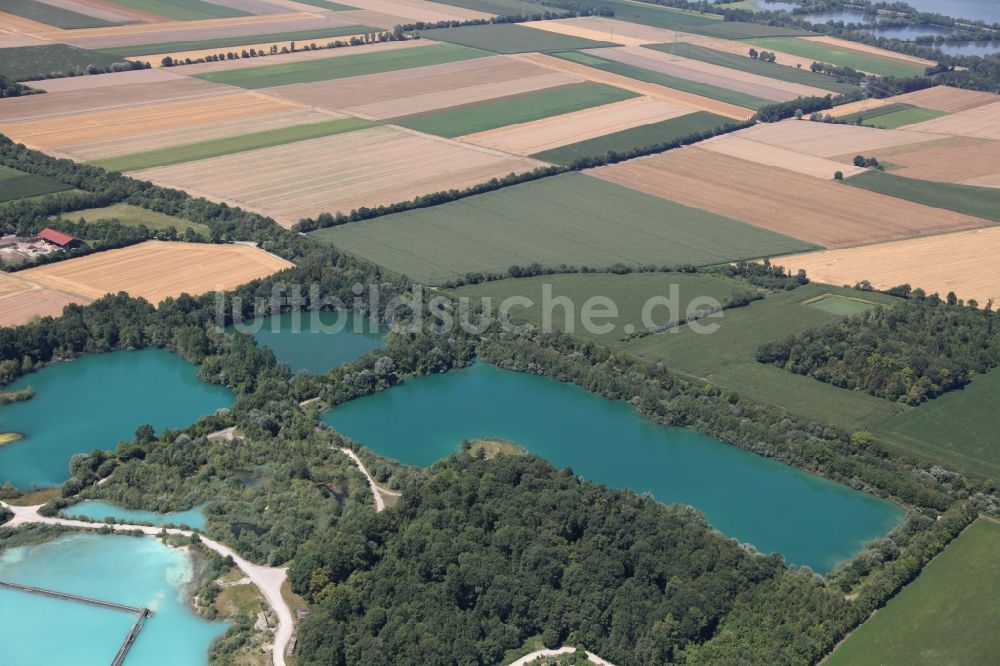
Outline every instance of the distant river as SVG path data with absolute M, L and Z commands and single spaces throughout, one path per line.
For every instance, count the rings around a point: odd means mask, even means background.
M 156 615 L 148 619 L 124 664 L 139 666 L 191 666 L 208 663 L 207 652 L 212 641 L 226 631 L 227 623 L 203 621 L 191 609 L 184 590 L 193 577 L 190 558 L 184 551 L 165 546 L 156 538 L 85 534 L 71 534 L 40 545 L 12 548 L 0 554 L 0 579 L 133 606 L 151 608 Z M 0 644 L 0 663 L 14 665 L 110 664 L 137 616 L 126 613 L 0 588 L 0 622 L 4 637 Z
M 659 502 L 691 504 L 705 514 L 712 525 L 726 535 L 752 544 L 765 553 L 780 551 L 789 562 L 825 573 L 857 552 L 865 542 L 880 537 L 901 522 L 904 513 L 894 505 L 783 464 L 744 451 L 692 430 L 660 426 L 638 415 L 629 405 L 591 394 L 581 388 L 544 377 L 503 370 L 484 362 L 470 368 L 406 381 L 401 386 L 339 406 L 323 415 L 324 422 L 379 454 L 412 465 L 426 466 L 458 450 L 461 439 L 498 438 L 513 441 L 560 467 L 570 466 L 581 477 L 613 487 L 651 493 Z
M 201 416 L 232 405 L 235 396 L 227 388 L 199 381 L 196 368 L 178 355 L 159 349 L 84 355 L 71 362 L 53 363 L 8 385 L 4 390 L 16 390 L 31 387 L 36 394 L 32 399 L 0 407 L 0 432 L 19 432 L 25 436 L 22 440 L 0 447 L 0 483 L 8 481 L 20 488 L 59 485 L 69 477 L 69 461 L 75 453 L 88 452 L 95 448 L 114 449 L 120 441 L 131 440 L 138 426 L 149 422 L 158 432 L 165 428 L 186 426 Z

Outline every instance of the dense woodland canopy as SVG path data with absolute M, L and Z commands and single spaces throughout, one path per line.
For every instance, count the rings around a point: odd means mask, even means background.
M 946 301 L 935 296 L 927 297 L 919 294 L 890 309 L 880 308 L 816 328 L 761 347 L 757 355 L 758 360 L 844 388 L 862 390 L 879 397 L 915 405 L 967 384 L 974 375 L 984 373 L 1000 364 L 1000 317 L 990 309 L 980 310 L 958 304 L 953 294 Z

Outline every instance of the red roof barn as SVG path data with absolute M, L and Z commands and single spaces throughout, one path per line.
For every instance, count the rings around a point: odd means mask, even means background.
M 67 250 L 76 248 L 83 244 L 81 241 L 67 234 L 48 228 L 44 228 L 39 234 L 39 238 L 47 242 Z

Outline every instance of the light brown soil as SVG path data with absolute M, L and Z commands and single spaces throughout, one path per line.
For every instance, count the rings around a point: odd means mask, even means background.
M 0 273 L 0 326 L 14 326 L 26 323 L 36 316 L 59 316 L 66 305 L 73 303 L 87 304 L 90 299 L 46 288 L 13 274 Z
M 640 47 L 594 49 L 586 51 L 597 56 L 688 80 L 707 84 L 777 102 L 789 101 L 801 96 L 824 96 L 830 91 L 757 75 L 692 59 L 683 58 L 662 52 Z
M 422 0 L 356 0 L 358 1 L 341 3 L 363 10 L 371 11 L 399 17 L 405 19 L 399 23 L 426 22 L 433 22 L 450 20 L 489 19 L 493 14 Z
M 428 112 L 453 106 L 520 94 L 578 82 L 580 79 L 507 56 L 493 56 L 437 65 L 315 83 L 289 85 L 268 89 L 267 93 L 304 104 L 338 110 L 362 117 L 374 119 L 386 119 Z
M 966 90 L 944 86 L 937 86 L 930 88 L 890 98 L 890 102 L 908 103 L 925 108 L 951 113 L 964 111 L 1000 101 L 1000 96 L 985 92 Z
M 799 153 L 783 148 L 776 147 L 742 138 L 735 133 L 718 137 L 699 143 L 699 148 L 753 162 L 758 164 L 786 169 L 797 173 L 823 179 L 833 179 L 836 172 L 840 171 L 847 177 L 863 172 L 865 169 L 823 158 Z
M 100 88 L 76 90 L 60 93 L 52 93 L 5 99 L 0 106 L 0 124 L 26 120 L 135 106 L 154 103 L 196 98 L 234 92 L 234 88 L 197 79 L 178 78 L 173 80 L 156 83 L 124 85 Z
M 460 189 L 514 172 L 528 171 L 543 163 L 390 126 L 382 126 L 364 130 L 232 155 L 146 170 L 131 174 L 138 178 L 185 190 L 194 196 L 202 196 L 270 215 L 287 227 L 305 217 L 314 217 L 323 211 L 336 212 L 408 200 L 416 196 L 454 188 Z
M 853 284 L 868 279 L 876 289 L 886 289 L 903 284 L 944 295 L 952 291 L 965 300 L 974 299 L 983 307 L 990 299 L 1000 303 L 1000 271 L 985 269 L 996 264 L 996 258 L 1000 253 L 1000 227 L 986 228 L 874 245 L 782 257 L 782 264 L 793 270 L 804 268 L 813 280 L 834 284 Z
M 916 133 L 928 132 L 961 136 L 966 136 L 1000 140 L 1000 101 L 992 103 L 920 123 L 913 124 L 906 127 L 906 131 Z
M 817 122 L 790 119 L 777 123 L 762 123 L 748 129 L 739 131 L 737 135 L 743 138 L 801 153 L 823 157 L 832 157 L 848 153 L 869 155 L 886 148 L 946 138 L 945 134 L 920 133 L 901 130 L 886 130 L 861 126 Z
M 31 87 L 51 93 L 61 93 L 138 84 L 144 84 L 186 80 L 181 74 L 163 70 L 145 69 L 84 76 L 40 80 L 31 82 Z
M 960 183 L 982 178 L 988 181 L 1000 173 L 1000 141 L 965 137 L 951 137 L 945 139 L 879 150 L 877 156 L 881 161 L 902 166 L 891 171 L 895 175 L 942 182 Z M 854 154 L 845 154 L 836 159 L 847 163 L 853 159 Z
M 255 279 L 267 276 L 291 266 L 290 262 L 256 248 L 233 244 L 223 245 L 175 242 L 148 241 L 138 245 L 107 251 L 26 270 L 19 273 L 21 278 L 49 287 L 93 299 L 123 290 L 135 297 L 143 297 L 155 304 L 168 297 L 175 297 L 185 292 L 194 295 L 221 289 L 230 289 Z
M 989 221 L 940 209 L 932 208 L 778 168 L 761 165 L 694 147 L 689 147 L 593 170 L 592 175 L 655 195 L 828 247 L 839 247 L 989 225 Z
M 518 54 L 514 57 L 583 79 L 606 84 L 686 106 L 694 110 L 702 110 L 740 120 L 747 120 L 754 114 L 749 110 L 741 107 L 659 85 L 642 82 L 626 77 L 540 53 Z
M 297 106 L 289 102 L 247 92 L 212 96 L 197 99 L 161 103 L 46 118 L 18 123 L 0 124 L 0 132 L 31 147 L 51 148 L 104 140 L 119 141 L 128 153 L 125 144 L 128 138 L 162 130 L 212 126 L 217 123 L 225 125 L 228 121 L 265 116 L 296 110 Z M 80 159 L 90 159 L 84 155 L 88 152 L 84 149 Z
M 458 140 L 521 155 L 529 155 L 561 146 L 690 113 L 690 109 L 664 100 L 646 97 L 641 97 L 543 119 L 499 128 L 462 137 Z

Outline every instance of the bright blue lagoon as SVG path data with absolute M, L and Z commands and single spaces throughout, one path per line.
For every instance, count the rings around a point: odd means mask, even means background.
M 111 517 L 121 523 L 141 524 L 146 523 L 159 526 L 168 524 L 177 525 L 186 525 L 193 529 L 204 530 L 206 519 L 201 506 L 186 510 L 168 513 L 159 513 L 150 511 L 126 509 L 106 502 L 94 500 L 86 500 L 65 508 L 62 513 L 69 518 L 87 518 L 94 521 L 103 522 L 106 518 Z
M 324 422 L 383 456 L 414 465 L 427 466 L 457 450 L 462 439 L 497 438 L 513 441 L 560 467 L 568 466 L 584 478 L 613 487 L 651 493 L 659 502 L 692 504 L 706 515 L 711 524 L 727 535 L 752 544 L 765 553 L 780 551 L 789 562 L 824 572 L 857 553 L 864 543 L 881 536 L 901 522 L 904 513 L 894 505 L 783 464 L 744 451 L 692 430 L 663 427 L 641 417 L 627 404 L 591 394 L 581 388 L 544 377 L 503 370 L 484 362 L 470 368 L 406 381 L 401 386 L 338 406 L 324 415 Z

